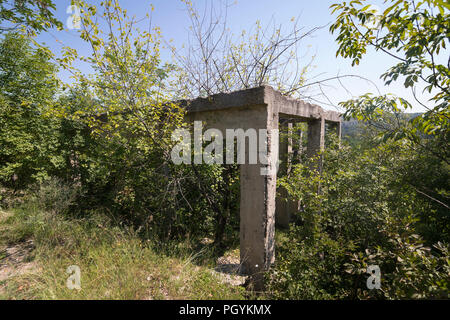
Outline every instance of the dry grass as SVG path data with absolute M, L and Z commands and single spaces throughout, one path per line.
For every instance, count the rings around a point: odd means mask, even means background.
M 31 209 L 0 213 L 0 246 L 12 248 L 27 240 L 32 241 L 33 246 L 14 267 L 18 267 L 22 263 L 29 263 L 32 268 L 23 270 L 28 272 L 4 272 L 3 289 L 0 293 L 1 299 L 243 299 L 246 293 L 242 287 L 222 282 L 220 276 L 211 271 L 209 267 L 195 265 L 190 256 L 179 257 L 155 252 L 151 241 L 142 241 L 133 231 L 111 225 L 106 219 L 98 216 L 87 219 L 72 220 Z M 66 283 L 68 276 L 66 269 L 71 265 L 78 265 L 81 270 L 81 290 L 71 290 L 67 288 Z M 5 263 L 5 257 L 0 256 L 0 263 Z M 16 247 L 16 251 L 20 253 L 20 248 Z

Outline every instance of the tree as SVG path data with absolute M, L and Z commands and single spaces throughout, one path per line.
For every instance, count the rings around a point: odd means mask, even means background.
M 53 112 L 62 118 L 84 123 L 89 129 L 92 137 L 98 145 L 88 156 L 89 176 L 85 184 L 86 201 L 91 208 L 106 208 L 138 226 L 140 231 L 166 237 L 197 235 L 210 227 L 207 217 L 210 212 L 204 209 L 205 197 L 198 189 L 190 168 L 175 165 L 171 160 L 171 148 L 176 142 L 171 139 L 172 130 L 183 126 L 184 110 L 177 105 L 167 86 L 174 67 L 161 61 L 160 54 L 161 39 L 160 30 L 152 25 L 150 14 L 142 19 L 130 16 L 120 6 L 118 1 L 104 1 L 99 7 L 79 0 L 81 19 L 80 37 L 92 48 L 89 57 L 80 57 L 75 49 L 66 46 L 59 63 L 70 71 L 77 81 L 72 85 L 64 103 L 57 105 Z M 90 74 L 84 74 L 72 66 L 77 58 L 89 64 L 94 72 Z M 105 24 L 96 23 L 99 16 L 104 19 Z M 81 92 L 82 104 L 77 97 Z M 215 172 L 206 170 L 205 175 Z
M 43 116 L 54 101 L 54 97 L 58 89 L 58 80 L 56 76 L 56 68 L 50 61 L 46 50 L 32 47 L 30 41 L 16 34 L 7 34 L 0 44 L 0 180 L 3 185 L 18 187 L 23 187 L 41 177 L 46 176 L 49 169 L 58 165 L 59 160 L 54 151 L 57 144 L 55 131 L 58 125 L 52 120 Z
M 233 35 L 227 25 L 228 3 L 220 2 L 218 6 L 206 1 L 203 15 L 191 1 L 183 1 L 191 23 L 189 28 L 188 37 L 189 42 L 185 50 L 178 50 L 172 47 L 176 60 L 180 66 L 180 77 L 179 82 L 183 93 L 190 98 L 201 96 L 207 96 L 222 92 L 230 92 L 265 85 L 271 85 L 284 93 L 295 95 L 305 83 L 305 76 L 312 64 L 313 57 L 306 61 L 301 61 L 300 57 L 301 53 L 299 49 L 300 43 L 317 31 L 320 27 L 313 28 L 305 31 L 299 27 L 296 20 L 292 19 L 290 29 L 286 32 L 272 21 L 264 27 L 259 20 L 255 24 L 254 30 L 244 31 L 238 36 Z
M 266 85 L 270 85 L 285 95 L 322 104 L 334 105 L 327 96 L 324 88 L 336 80 L 342 86 L 341 80 L 348 77 L 364 78 L 354 74 L 340 75 L 324 78 L 321 74 L 317 75 L 312 74 L 313 65 L 315 57 L 305 43 L 308 39 L 325 26 L 306 28 L 299 25 L 300 17 L 294 17 L 285 24 L 278 24 L 272 19 L 265 23 L 257 20 L 253 27 L 248 30 L 243 30 L 237 35 L 231 32 L 227 21 L 229 4 L 227 0 L 221 1 L 205 1 L 204 8 L 200 9 L 190 1 L 181 0 L 185 5 L 190 21 L 188 32 L 188 43 L 181 48 L 171 47 L 178 67 L 178 86 L 176 92 L 183 98 L 195 98 L 199 96 L 205 97 L 218 93 L 226 93 Z
M 81 24 L 80 37 L 87 42 L 91 49 L 91 55 L 87 57 L 79 56 L 76 50 L 70 47 L 64 47 L 63 57 L 57 59 L 62 66 L 70 70 L 77 81 L 76 86 L 81 84 L 89 89 L 93 98 L 92 103 L 79 110 L 72 116 L 87 122 L 96 133 L 119 139 L 123 138 L 123 131 L 132 132 L 132 136 L 147 139 L 146 144 L 139 147 L 145 152 L 152 148 L 159 148 L 167 155 L 167 147 L 170 143 L 171 128 L 175 127 L 183 117 L 182 111 L 171 102 L 171 98 L 165 89 L 167 77 L 173 68 L 170 64 L 162 64 L 160 57 L 160 32 L 158 28 L 152 26 L 149 16 L 138 21 L 135 17 L 129 17 L 126 11 L 122 9 L 117 1 L 103 1 L 100 9 L 83 1 L 76 2 L 81 10 Z M 94 72 L 90 74 L 84 74 L 73 67 L 73 62 L 78 59 L 90 64 Z M 98 15 L 104 18 L 106 23 L 106 28 L 102 29 L 97 22 Z M 140 31 L 139 27 L 147 20 L 146 31 Z M 64 117 L 64 109 L 54 110 Z
M 411 120 L 409 127 L 401 126 L 394 132 L 390 132 L 389 137 L 401 138 L 406 137 L 418 143 L 420 133 L 448 137 L 449 123 L 450 81 L 450 56 L 446 57 L 445 50 L 450 41 L 450 5 L 443 0 L 407 1 L 384 0 L 388 5 L 384 12 L 379 12 L 364 0 L 347 2 L 331 5 L 332 13 L 338 13 L 335 23 L 331 25 L 330 32 L 339 34 L 336 39 L 339 45 L 336 55 L 351 59 L 353 65 L 358 64 L 367 51 L 367 47 L 372 47 L 377 51 L 394 58 L 398 63 L 389 68 L 381 77 L 387 85 L 404 78 L 404 88 L 411 88 L 415 98 L 427 111 L 422 115 Z M 353 116 L 359 119 L 371 120 L 385 111 L 395 113 L 412 106 L 409 102 L 402 98 L 397 98 L 390 95 L 376 97 L 368 94 L 357 99 L 341 103 L 346 109 L 346 116 Z M 424 85 L 426 90 L 434 95 L 429 102 L 421 102 L 416 93 L 419 84 Z
M 45 31 L 52 27 L 62 28 L 62 23 L 54 17 L 52 10 L 55 10 L 55 5 L 52 0 L 0 0 L 0 23 L 8 22 L 7 24 L 0 26 L 0 34 L 6 32 L 17 31 L 21 28 L 25 28 L 28 33 L 34 34 L 37 32 Z
M 381 77 L 387 85 L 404 78 L 404 88 L 411 88 L 414 98 L 428 111 L 415 117 L 410 117 L 409 121 L 402 121 L 401 112 L 411 107 L 411 103 L 403 98 L 391 95 L 377 96 L 366 94 L 358 98 L 340 103 L 346 110 L 345 115 L 376 125 L 385 122 L 386 118 L 393 118 L 392 125 L 380 127 L 383 141 L 391 139 L 397 140 L 406 139 L 412 142 L 410 151 L 416 154 L 417 163 L 435 164 L 426 168 L 433 168 L 433 175 L 426 175 L 421 179 L 411 181 L 410 176 L 417 176 L 418 172 L 404 172 L 404 181 L 412 185 L 418 193 L 434 202 L 447 212 L 442 215 L 448 215 L 449 202 L 448 183 L 434 183 L 431 176 L 436 175 L 447 176 L 450 162 L 450 88 L 450 57 L 445 50 L 450 43 L 450 5 L 442 0 L 408 1 L 385 0 L 388 5 L 384 12 L 379 12 L 365 1 L 353 1 L 332 5 L 332 13 L 338 13 L 335 23 L 330 27 L 330 32 L 339 34 L 336 39 L 339 45 L 336 55 L 351 59 L 353 65 L 358 64 L 366 52 L 368 47 L 373 47 L 376 51 L 394 58 L 398 63 L 390 67 Z M 424 85 L 426 91 L 434 95 L 428 102 L 422 102 L 416 94 L 419 85 Z

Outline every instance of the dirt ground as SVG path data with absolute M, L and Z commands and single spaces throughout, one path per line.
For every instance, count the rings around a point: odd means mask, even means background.
M 32 240 L 27 240 L 27 241 L 12 245 L 6 247 L 0 248 L 0 294 L 4 294 L 7 285 L 10 278 L 28 273 L 35 271 L 37 268 L 35 263 L 31 261 L 28 261 L 34 249 L 34 244 Z

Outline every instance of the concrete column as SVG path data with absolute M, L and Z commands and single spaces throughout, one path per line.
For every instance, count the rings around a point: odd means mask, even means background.
M 336 130 L 339 141 L 341 140 L 342 134 L 342 122 L 336 122 L 338 123 L 334 123 Z
M 308 158 L 317 157 L 318 153 L 324 149 L 325 137 L 325 120 L 322 116 L 322 118 L 308 121 L 308 135 L 307 150 L 307 154 Z M 321 171 L 322 167 L 322 160 L 323 159 L 319 158 L 317 164 L 310 169 L 315 169 Z
M 280 131 L 279 154 L 280 161 L 280 165 L 278 173 L 278 177 L 289 175 L 291 170 L 291 166 L 293 153 L 293 145 L 292 141 L 293 127 L 292 123 L 282 124 Z M 277 188 L 276 209 L 276 217 L 275 219 L 276 225 L 282 228 L 288 228 L 292 212 L 297 209 L 296 206 L 296 202 L 289 199 L 288 191 L 283 187 Z
M 261 169 L 269 167 L 258 162 L 258 164 L 244 164 L 240 165 L 240 186 L 241 190 L 240 205 L 240 260 L 242 267 L 244 273 L 252 275 L 252 283 L 255 289 L 262 289 L 263 285 L 263 272 L 269 269 L 270 265 L 274 263 L 275 259 L 275 245 L 274 241 L 275 227 L 275 206 L 276 184 L 276 169 L 270 175 L 262 175 Z M 267 139 L 268 157 L 278 154 L 278 144 L 274 137 L 269 130 Z M 272 122 L 269 118 L 266 124 L 268 129 L 276 129 L 278 125 L 278 120 Z M 271 145 L 272 140 L 276 142 L 273 149 Z
M 296 153 L 296 159 L 298 160 L 302 156 L 304 151 L 303 148 L 303 132 L 304 131 L 300 130 L 297 132 L 299 139 L 299 144 L 297 146 L 296 150 L 294 150 L 294 153 Z
M 339 140 L 339 144 L 340 144 L 341 138 L 342 127 L 342 123 L 340 121 L 338 122 L 330 122 L 329 125 L 330 129 L 335 131 Z

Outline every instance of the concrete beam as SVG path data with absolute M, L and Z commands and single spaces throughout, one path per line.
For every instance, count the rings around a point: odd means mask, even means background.
M 264 104 L 273 106 L 273 111 L 278 114 L 297 117 L 307 120 L 324 118 L 327 122 L 340 122 L 341 118 L 339 113 L 334 111 L 324 110 L 320 106 L 308 103 L 298 99 L 289 98 L 283 95 L 269 86 L 262 86 L 255 88 L 242 90 L 226 94 L 224 93 L 217 94 L 207 98 L 198 98 L 190 101 L 184 100 L 179 101 L 180 105 L 186 107 L 188 112 L 214 111 L 232 108 L 243 108 L 254 105 L 260 105 Z

